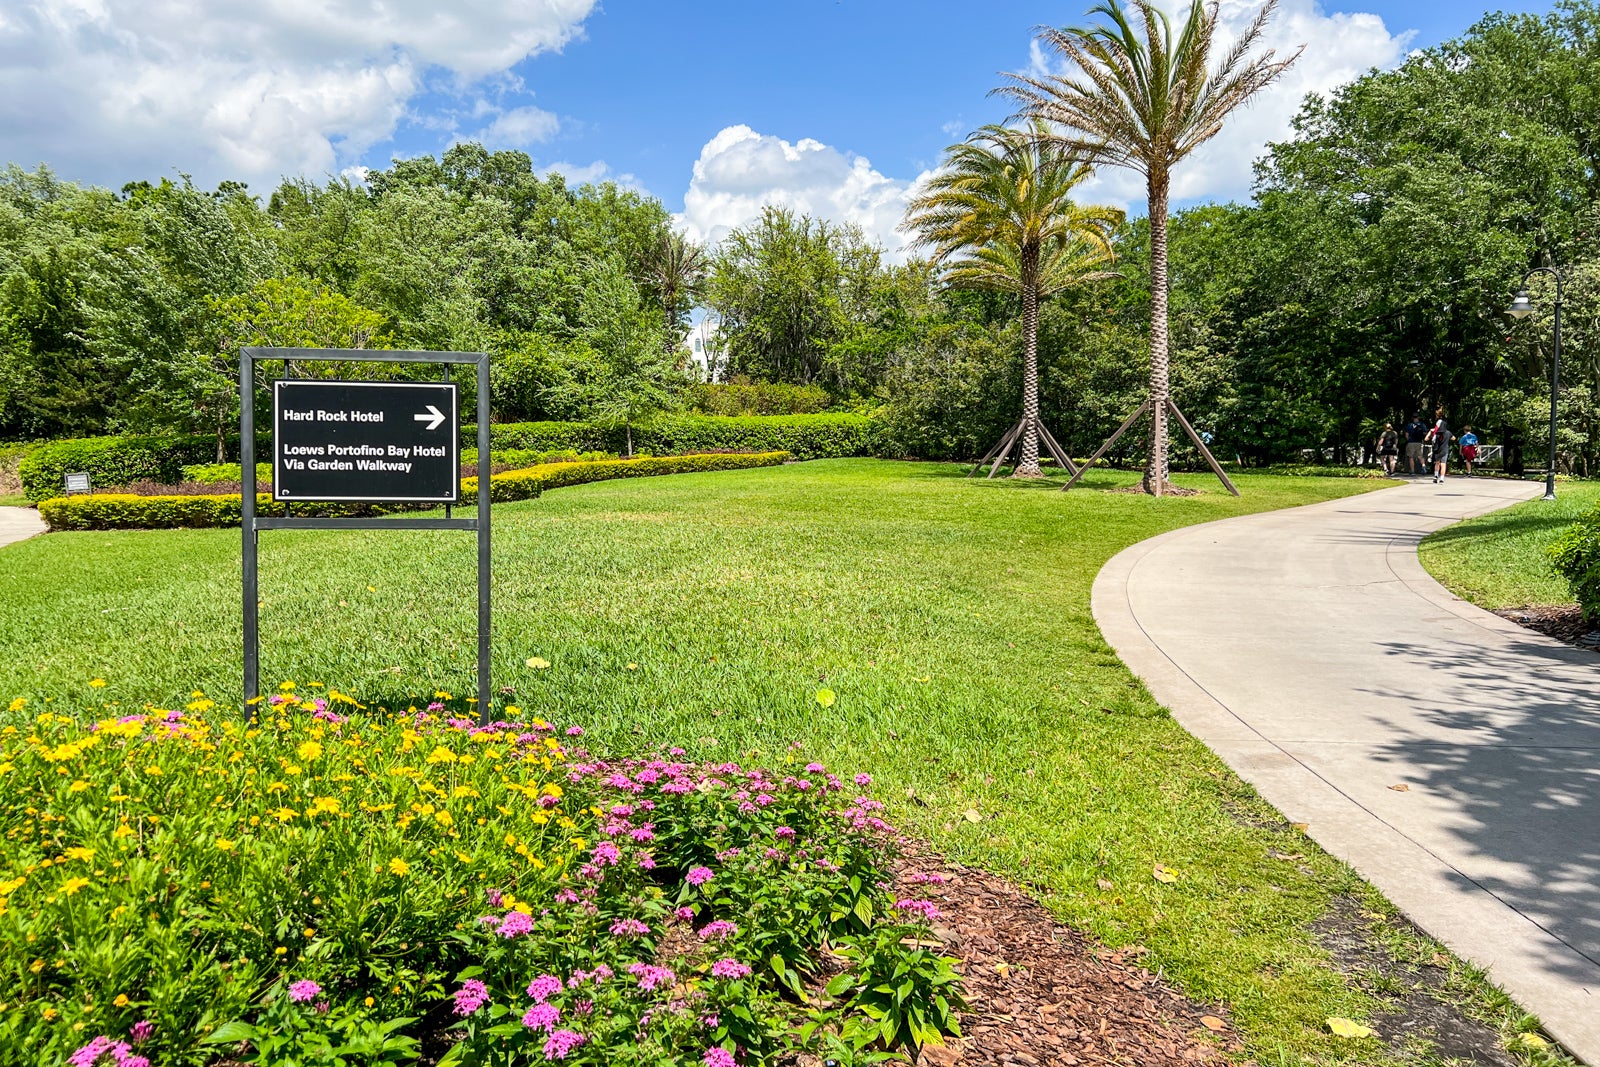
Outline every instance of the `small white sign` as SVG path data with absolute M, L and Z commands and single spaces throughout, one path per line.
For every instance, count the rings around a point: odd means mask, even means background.
M 68 494 L 79 493 L 91 493 L 90 476 L 86 471 L 76 473 L 66 473 L 65 478 L 65 489 Z

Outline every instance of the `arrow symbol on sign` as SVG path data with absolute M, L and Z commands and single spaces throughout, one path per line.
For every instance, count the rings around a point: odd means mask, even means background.
M 427 413 L 419 413 L 414 415 L 414 421 L 425 422 L 429 424 L 424 429 L 431 430 L 436 430 L 447 417 L 430 403 L 427 407 Z

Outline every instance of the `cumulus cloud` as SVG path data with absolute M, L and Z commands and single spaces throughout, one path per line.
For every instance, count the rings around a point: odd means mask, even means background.
M 0 23 L 0 141 L 7 159 L 27 164 L 47 160 L 64 173 L 106 183 L 183 168 L 205 182 L 231 176 L 270 185 L 283 173 L 331 174 L 353 163 L 364 150 L 392 135 L 417 94 L 437 81 L 458 92 L 493 78 L 530 55 L 559 49 L 579 33 L 596 0 L 458 0 L 448 5 L 422 0 L 282 0 L 267 4 L 243 0 L 36 0 L 10 8 Z M 515 107 L 495 112 L 488 128 L 505 142 L 537 140 L 553 133 L 556 117 L 534 107 Z
M 897 232 L 909 193 L 920 179 L 904 180 L 888 177 L 874 169 L 868 160 L 808 138 L 793 142 L 740 125 L 723 129 L 704 146 L 695 165 L 678 224 L 693 238 L 708 243 L 718 242 L 732 230 L 757 218 L 765 205 L 781 206 L 814 217 L 858 225 L 868 238 L 882 245 L 896 258 L 903 256 L 904 235 Z
M 1174 171 L 1173 196 L 1179 200 L 1247 200 L 1251 191 L 1254 161 L 1264 153 L 1269 142 L 1288 140 L 1291 135 L 1291 121 L 1308 93 L 1326 93 L 1374 68 L 1389 68 L 1404 59 L 1412 32 L 1391 33 L 1377 14 L 1326 12 L 1313 0 L 1283 0 L 1258 47 L 1275 49 L 1282 57 L 1307 44 L 1298 61 L 1273 84 L 1233 114 L 1220 134 L 1199 148 Z M 1145 194 L 1143 177 L 1129 170 L 1105 169 L 1083 186 L 1084 196 L 1142 212 Z M 1231 43 L 1259 9 L 1259 0 L 1221 0 L 1219 39 Z M 1035 43 L 1030 58 L 1031 72 L 1061 72 Z
M 489 125 L 472 137 L 491 149 L 504 148 L 522 148 L 549 139 L 559 127 L 559 120 L 554 113 L 532 106 L 523 106 L 499 112 Z

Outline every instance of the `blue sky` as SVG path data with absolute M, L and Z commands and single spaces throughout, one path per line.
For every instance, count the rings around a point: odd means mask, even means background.
M 157 6 L 142 0 L 13 0 L 0 7 L 0 150 L 26 167 L 47 161 L 66 177 L 110 185 L 185 172 L 204 183 L 240 177 L 264 193 L 284 173 L 320 177 L 444 147 L 466 137 L 528 152 L 538 164 L 581 179 L 617 179 L 661 198 L 695 237 L 714 240 L 771 201 L 856 224 L 889 246 L 906 193 L 952 140 L 1008 113 L 1004 101 L 987 97 L 1002 72 L 1049 61 L 1029 51 L 1034 25 L 1080 23 L 1089 2 L 1045 3 L 1034 0 L 781 0 L 671 4 L 653 0 L 356 0 L 169 0 Z M 1400 0 L 1284 0 L 1269 39 L 1280 48 L 1310 45 L 1296 69 L 1180 171 L 1177 193 L 1188 201 L 1248 197 L 1250 162 L 1268 141 L 1283 136 L 1300 99 L 1462 32 L 1483 14 L 1481 6 Z M 1098 176 L 1095 196 L 1133 207 L 1140 189 L 1127 175 Z M 1223 0 L 1224 25 L 1236 25 L 1255 9 L 1248 0 Z

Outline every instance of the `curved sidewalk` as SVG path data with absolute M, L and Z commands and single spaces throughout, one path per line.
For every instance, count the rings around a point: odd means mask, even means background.
M 1419 482 L 1336 501 L 1180 529 L 1128 548 L 1103 567 L 1093 588 L 1093 613 L 1109 643 L 1177 719 L 1331 853 L 1351 864 L 1423 929 L 1481 967 L 1579 1059 L 1600 1065 L 1600 656 L 1542 637 L 1453 597 L 1421 569 L 1415 546 L 1430 531 L 1540 494 L 1531 483 L 1454 478 L 1441 485 Z
M 23 540 L 44 532 L 46 528 L 45 524 L 39 517 L 38 512 L 28 508 L 0 506 L 0 546 Z

